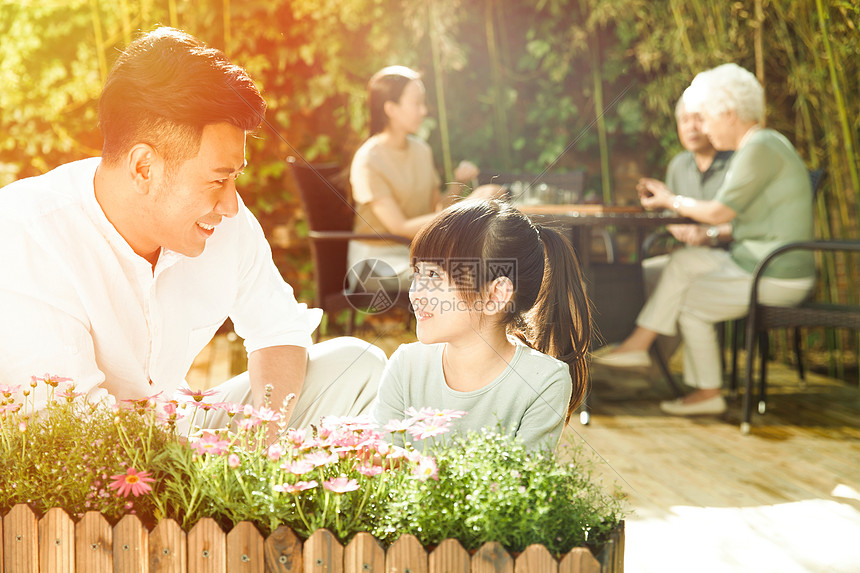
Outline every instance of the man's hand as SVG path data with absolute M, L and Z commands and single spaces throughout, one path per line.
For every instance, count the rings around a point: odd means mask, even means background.
M 474 163 L 463 160 L 454 170 L 454 178 L 457 182 L 464 183 L 468 183 L 477 178 L 480 173 L 479 168 Z
M 641 178 L 636 186 L 640 201 L 643 207 L 650 210 L 655 209 L 670 208 L 672 199 L 674 195 L 663 182 L 652 178 Z
M 694 224 L 673 224 L 666 227 L 669 232 L 678 240 L 686 244 L 693 246 L 704 246 L 709 244 L 710 240 L 706 235 L 707 227 Z

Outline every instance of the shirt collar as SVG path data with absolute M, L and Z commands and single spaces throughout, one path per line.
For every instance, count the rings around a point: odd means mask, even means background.
M 94 178 L 102 158 L 92 158 L 84 161 L 91 162 L 84 174 L 85 181 L 81 180 L 83 204 L 85 211 L 92 222 L 112 248 L 116 252 L 124 258 L 131 261 L 136 265 L 145 265 L 152 270 L 152 267 L 148 261 L 133 251 L 131 247 L 109 220 L 95 197 Z M 181 254 L 162 248 L 154 270 L 154 275 L 171 266 L 183 258 Z

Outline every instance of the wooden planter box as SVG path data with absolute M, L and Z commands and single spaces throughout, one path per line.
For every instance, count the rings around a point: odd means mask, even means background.
M 99 512 L 88 512 L 77 524 L 60 508 L 51 509 L 40 520 L 26 504 L 18 504 L 2 519 L 2 544 L 0 548 L 0 573 L 102 573 L 255 573 L 259 572 L 346 573 L 623 573 L 624 527 L 623 521 L 597 559 L 585 548 L 574 548 L 558 562 L 542 545 L 533 545 L 514 558 L 497 543 L 487 543 L 471 555 L 455 540 L 449 538 L 428 553 L 413 535 L 403 535 L 386 550 L 371 534 L 360 533 L 345 547 L 326 529 L 317 530 L 304 544 L 289 527 L 281 526 L 265 539 L 250 522 L 241 522 L 226 534 L 213 519 L 202 519 L 186 534 L 174 520 L 162 520 L 150 533 L 135 515 L 124 516 L 113 528 Z

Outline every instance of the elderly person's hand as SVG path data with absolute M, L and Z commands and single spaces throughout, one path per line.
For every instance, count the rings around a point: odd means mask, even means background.
M 710 239 L 707 235 L 707 227 L 695 224 L 673 224 L 666 227 L 669 232 L 678 240 L 686 244 L 693 246 L 704 246 L 710 244 Z
M 474 163 L 464 160 L 456 167 L 453 174 L 456 181 L 462 183 L 468 183 L 477 178 L 480 172 L 479 168 Z
M 663 182 L 650 178 L 641 178 L 637 185 L 637 191 L 639 196 L 640 202 L 644 208 L 651 210 L 665 208 L 671 208 L 674 195 Z

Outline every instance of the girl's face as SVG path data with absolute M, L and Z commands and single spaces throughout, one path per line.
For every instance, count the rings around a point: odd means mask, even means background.
M 412 135 L 419 130 L 424 119 L 427 115 L 427 109 L 425 101 L 425 89 L 423 83 L 419 80 L 412 80 L 405 87 L 398 102 L 390 101 L 385 103 L 385 110 L 389 119 L 388 130 L 402 131 Z
M 459 339 L 477 334 L 481 313 L 471 308 L 473 304 L 466 301 L 460 296 L 456 285 L 439 265 L 427 262 L 418 262 L 414 267 L 415 273 L 409 294 L 416 319 L 416 335 L 423 344 L 432 344 L 444 342 L 455 342 Z M 474 304 L 480 304 L 479 300 Z

